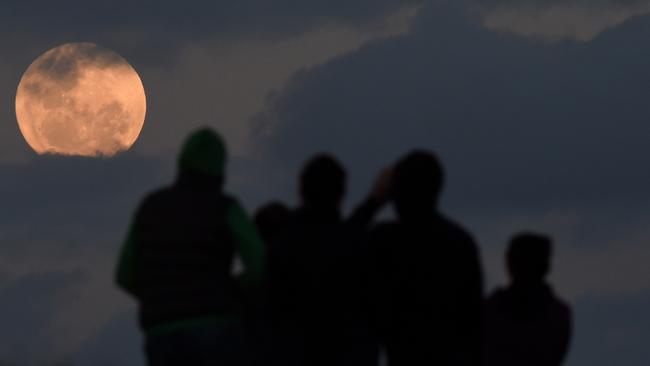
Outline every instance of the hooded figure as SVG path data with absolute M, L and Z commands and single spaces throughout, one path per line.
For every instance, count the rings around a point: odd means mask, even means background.
M 143 200 L 136 213 L 121 253 L 116 275 L 116 283 L 139 302 L 139 323 L 145 334 L 147 359 L 150 365 L 238 365 L 242 363 L 243 339 L 241 321 L 242 305 L 245 293 L 261 281 L 264 269 L 265 249 L 254 225 L 238 203 L 222 191 L 225 176 L 226 150 L 220 135 L 205 127 L 191 134 L 184 145 L 178 161 L 179 171 L 177 179 L 172 185 L 150 194 Z M 238 276 L 233 274 L 233 258 L 239 254 L 245 270 Z

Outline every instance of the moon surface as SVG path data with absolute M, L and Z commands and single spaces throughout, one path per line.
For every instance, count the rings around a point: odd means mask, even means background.
M 22 135 L 33 150 L 39 154 L 52 154 L 86 156 L 112 156 L 119 152 L 129 149 L 137 139 L 144 123 L 146 112 L 146 99 L 143 85 L 137 73 L 127 61 L 116 53 L 91 43 L 68 43 L 49 50 L 37 58 L 28 68 L 20 80 L 16 96 L 16 116 Z

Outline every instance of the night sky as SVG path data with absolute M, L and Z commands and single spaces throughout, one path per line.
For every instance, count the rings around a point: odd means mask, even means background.
M 121 0 L 91 4 L 87 1 L 4 0 L 0 6 L 0 221 L 0 365 L 143 365 L 140 333 L 136 325 L 135 303 L 112 284 L 116 257 L 135 207 L 147 191 L 174 181 L 178 147 L 190 130 L 209 125 L 224 134 L 230 151 L 227 191 L 239 197 L 249 212 L 275 198 L 296 205 L 296 175 L 303 161 L 315 152 L 328 151 L 339 157 L 349 170 L 348 211 L 364 197 L 378 171 L 415 147 L 431 149 L 441 156 L 447 175 L 441 210 L 466 226 L 480 245 L 488 292 L 506 281 L 502 258 L 507 240 L 518 230 L 536 230 L 548 233 L 556 240 L 552 282 L 557 292 L 573 306 L 575 331 L 567 365 L 650 365 L 650 265 L 650 45 L 650 0 L 491 0 L 475 1 L 341 0 L 131 1 Z M 42 52 L 68 42 L 93 42 L 119 53 L 139 72 L 147 95 L 147 117 L 139 139 L 131 149 L 112 158 L 83 158 L 36 155 L 21 136 L 14 110 L 16 88 L 24 71 Z

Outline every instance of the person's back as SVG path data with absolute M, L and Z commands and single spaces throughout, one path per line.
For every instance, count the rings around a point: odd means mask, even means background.
M 215 364 L 238 365 L 242 363 L 243 331 L 241 327 L 242 295 L 239 281 L 251 284 L 259 282 L 262 270 L 264 251 L 256 230 L 236 201 L 221 192 L 225 159 L 225 149 L 218 136 L 209 130 L 201 130 L 189 137 L 179 160 L 179 173 L 177 181 L 172 185 L 148 195 L 138 208 L 120 259 L 117 274 L 117 283 L 136 298 L 139 303 L 140 325 L 145 332 L 147 357 L 150 365 L 176 365 L 180 364 L 209 365 Z M 231 271 L 234 254 L 239 253 L 247 266 L 243 278 L 235 278 Z
M 403 223 L 381 224 L 374 231 L 372 241 L 378 254 L 378 265 L 379 291 L 385 292 L 379 305 L 382 309 L 379 314 L 390 365 L 415 365 L 426 360 L 430 364 L 451 365 L 475 364 L 478 342 L 481 285 L 477 251 L 474 242 L 465 231 L 439 215 L 420 225 Z
M 135 280 L 141 290 L 139 295 L 141 324 L 145 329 L 179 317 L 202 316 L 203 308 L 207 312 L 215 311 L 230 316 L 239 315 L 239 294 L 234 280 L 230 275 L 231 264 L 235 251 L 227 225 L 227 208 L 235 202 L 215 189 L 214 181 L 206 177 L 184 175 L 177 184 L 148 196 L 137 213 L 135 224 L 138 228 L 138 245 L 135 251 L 139 270 L 136 271 Z
M 437 213 L 436 207 L 438 194 L 442 181 L 442 171 L 434 156 L 423 152 L 414 152 L 395 165 L 393 179 L 393 198 L 399 219 L 395 222 L 378 225 L 373 231 L 371 243 L 375 252 L 379 321 L 382 331 L 382 336 L 390 366 L 430 364 L 443 365 L 473 365 L 479 362 L 480 336 L 480 311 L 482 284 L 478 250 L 470 235 L 459 226 Z
M 315 334 L 331 331 L 337 333 L 345 332 L 339 326 L 350 326 L 360 321 L 359 317 L 363 317 L 368 308 L 366 300 L 367 280 L 366 251 L 360 233 L 349 227 L 334 213 L 315 212 L 307 208 L 301 208 L 294 212 L 291 223 L 290 232 L 285 239 L 293 258 L 290 268 L 296 271 L 293 275 L 299 286 L 298 300 L 296 304 L 303 320 L 310 323 Z
M 292 213 L 287 232 L 283 239 L 272 246 L 270 256 L 271 297 L 275 315 L 286 326 L 292 326 L 299 341 L 295 348 L 301 352 L 299 363 L 303 365 L 376 365 L 377 351 L 372 330 L 368 299 L 367 253 L 362 236 L 362 226 L 355 219 L 349 222 L 342 219 L 339 208 L 344 192 L 344 172 L 337 162 L 324 155 L 311 160 L 303 171 L 301 178 L 301 192 L 303 204 Z
M 571 330 L 571 309 L 555 295 L 551 287 L 544 280 L 550 266 L 551 241 L 547 237 L 533 234 L 522 234 L 513 238 L 507 256 L 508 267 L 512 278 L 512 284 L 506 288 L 497 289 L 486 301 L 485 310 L 485 346 L 484 357 L 486 366 L 507 366 L 511 365 L 534 366 L 557 366 L 561 364 L 567 353 Z

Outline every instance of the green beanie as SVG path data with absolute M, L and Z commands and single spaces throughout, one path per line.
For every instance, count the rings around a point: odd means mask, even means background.
M 224 171 L 227 153 L 224 141 L 219 134 L 209 128 L 205 127 L 193 132 L 186 140 L 179 158 L 179 166 L 181 170 L 186 171 L 205 174 L 213 176 L 224 176 Z

